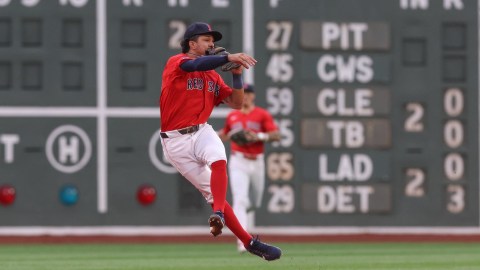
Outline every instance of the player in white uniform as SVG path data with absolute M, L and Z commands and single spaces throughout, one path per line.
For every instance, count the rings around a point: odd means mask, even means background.
M 233 201 L 233 209 L 240 223 L 247 231 L 253 215 L 253 211 L 261 206 L 265 183 L 264 142 L 279 141 L 280 137 L 278 129 L 269 112 L 255 105 L 254 101 L 255 97 L 253 86 L 245 84 L 244 87 L 244 101 L 240 110 L 231 111 L 227 117 L 224 128 L 217 132 L 223 141 L 231 140 L 231 153 L 228 165 Z M 230 136 L 240 131 L 245 134 L 245 140 L 239 141 L 235 139 L 235 135 Z M 238 250 L 242 252 L 246 251 L 242 242 L 238 241 Z

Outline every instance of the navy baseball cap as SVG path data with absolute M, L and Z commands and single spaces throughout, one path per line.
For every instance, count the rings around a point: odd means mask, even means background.
M 194 36 L 199 35 L 212 35 L 214 39 L 215 42 L 220 40 L 222 39 L 222 35 L 221 33 L 217 31 L 213 31 L 210 25 L 206 23 L 200 22 L 196 22 L 189 25 L 184 34 L 184 40 L 190 39 Z
M 243 89 L 244 87 L 244 92 L 249 93 L 254 93 L 254 89 L 252 85 L 250 84 L 244 84 Z

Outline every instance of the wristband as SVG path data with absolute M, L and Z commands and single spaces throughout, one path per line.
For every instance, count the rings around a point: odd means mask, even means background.
M 261 132 L 256 134 L 258 139 L 261 141 L 265 142 L 268 141 L 269 137 L 269 135 L 270 134 Z
M 236 89 L 243 89 L 243 82 L 242 75 L 240 74 L 233 74 L 233 88 Z

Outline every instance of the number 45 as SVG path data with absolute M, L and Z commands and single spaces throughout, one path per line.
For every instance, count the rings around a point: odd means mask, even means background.
M 278 82 L 287 83 L 292 79 L 293 75 L 293 70 L 292 66 L 290 62 L 291 62 L 293 58 L 291 54 L 283 53 L 285 54 L 278 54 L 274 53 L 271 57 L 267 66 L 266 75 L 270 77 L 273 82 Z

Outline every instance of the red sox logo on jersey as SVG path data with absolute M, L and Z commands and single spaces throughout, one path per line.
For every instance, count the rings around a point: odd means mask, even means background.
M 187 90 L 192 90 L 196 89 L 199 90 L 203 90 L 204 86 L 203 79 L 201 78 L 194 78 L 192 79 L 188 79 L 187 82 Z M 209 81 L 207 82 L 208 88 L 206 89 L 210 92 L 214 92 L 214 95 L 217 96 L 219 95 L 220 87 L 219 85 L 215 84 L 215 82 L 213 81 Z
M 244 124 L 240 121 L 231 124 L 231 128 L 232 130 L 239 129 L 245 129 L 255 131 L 261 131 L 261 124 L 257 122 L 249 121 L 247 121 L 245 127 Z M 232 117 L 231 121 L 234 121 L 237 120 Z
M 188 79 L 187 82 L 187 90 L 191 90 L 195 89 L 199 90 L 203 90 L 204 85 L 203 80 L 202 78 L 194 78 L 192 79 Z
M 249 121 L 247 121 L 246 125 L 248 129 L 258 131 L 262 130 L 261 129 L 261 124 L 257 122 Z
M 220 86 L 216 84 L 214 84 L 214 89 L 215 87 L 214 94 L 216 96 L 218 96 L 220 91 Z

